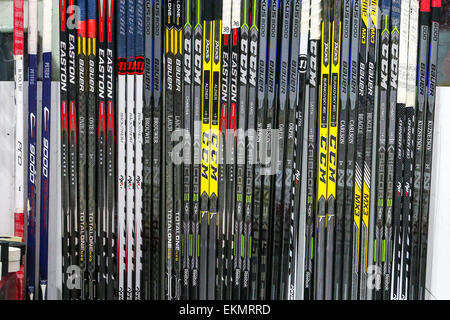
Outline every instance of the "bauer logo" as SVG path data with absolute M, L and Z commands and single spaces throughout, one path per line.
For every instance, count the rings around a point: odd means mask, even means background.
M 66 92 L 67 90 L 67 58 L 66 53 L 67 49 L 65 41 L 61 41 L 60 44 L 60 90 Z
M 100 48 L 99 50 L 98 61 L 98 93 L 100 100 L 103 100 L 105 96 L 104 91 L 105 93 L 105 81 L 104 83 L 105 75 L 105 62 L 104 58 L 105 56 L 105 52 L 104 50 Z M 80 59 L 80 63 L 81 65 L 81 60 L 85 60 L 84 59 Z M 80 86 L 81 88 L 81 83 Z

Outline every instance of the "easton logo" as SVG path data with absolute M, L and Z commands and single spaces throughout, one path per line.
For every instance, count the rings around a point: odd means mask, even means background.
M 113 71 L 114 73 L 113 66 L 113 53 L 111 49 L 108 49 L 107 52 L 107 84 L 106 82 L 107 88 L 107 95 L 108 99 L 112 100 L 113 98 Z
M 100 99 L 104 99 L 105 97 L 105 93 L 104 95 L 105 89 L 105 81 L 104 83 L 105 77 L 105 52 L 103 49 L 99 49 L 98 62 L 99 67 L 98 82 L 98 94 Z
M 75 38 L 73 35 L 69 34 L 69 82 L 73 85 L 75 85 L 76 81 L 75 80 L 75 54 Z
M 229 64 L 229 56 L 228 52 L 225 51 L 227 50 L 223 50 L 222 59 L 222 79 L 221 88 L 222 86 L 221 95 L 221 99 L 224 104 L 225 104 L 225 108 L 228 101 L 228 82 L 229 72 L 228 68 Z
M 67 66 L 66 49 L 67 51 L 66 42 L 61 40 L 60 45 L 60 83 L 61 83 L 60 87 L 61 91 L 67 91 Z
M 233 103 L 237 103 L 237 99 L 238 75 L 238 58 L 237 54 L 233 51 L 232 55 L 231 80 L 231 100 Z

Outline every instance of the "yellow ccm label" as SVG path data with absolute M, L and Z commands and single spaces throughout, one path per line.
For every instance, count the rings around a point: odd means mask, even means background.
M 218 176 L 219 154 L 219 142 L 220 130 L 219 123 L 220 111 L 221 73 L 220 75 L 221 67 L 221 21 L 213 21 L 211 33 L 212 35 L 211 62 L 212 66 L 211 81 L 210 117 L 211 129 L 210 156 L 210 167 L 209 194 L 210 200 L 215 202 L 214 208 L 209 208 L 210 210 L 209 218 L 216 214 L 218 193 Z
M 319 104 L 319 137 L 318 160 L 318 175 L 317 198 L 318 202 L 324 201 L 327 197 L 327 181 L 328 159 L 328 126 L 329 102 L 330 54 L 329 42 L 330 38 L 330 23 L 322 22 L 322 44 L 321 79 L 321 90 Z M 318 210 L 317 219 L 322 218 L 326 215 L 322 210 Z
M 202 215 L 207 213 L 208 206 L 205 202 L 209 198 L 210 190 L 210 146 L 211 136 L 210 138 L 211 130 L 211 111 L 211 70 L 212 66 L 211 59 L 211 21 L 203 21 L 203 61 L 202 84 L 202 115 L 201 113 L 202 124 L 201 143 L 202 141 L 201 154 L 201 176 L 200 185 L 201 205 Z
M 327 187 L 327 200 L 336 199 L 336 189 L 337 167 L 337 155 L 338 133 L 339 111 L 339 96 L 340 74 L 340 50 L 341 28 L 341 23 L 334 21 L 332 34 L 333 36 L 332 44 L 331 67 L 331 82 L 330 99 L 328 117 L 329 134 L 328 143 L 328 164 Z M 335 37 L 336 28 L 338 28 L 337 39 Z M 335 213 L 328 212 L 328 214 L 333 214 Z

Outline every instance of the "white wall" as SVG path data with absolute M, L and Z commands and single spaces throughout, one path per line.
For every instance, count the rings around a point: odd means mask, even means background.
M 15 132 L 14 82 L 0 82 L 0 133 L 0 174 L 2 186 L 0 189 L 0 235 L 7 235 L 12 236 L 14 233 L 14 193 L 14 154 Z M 49 223 L 49 272 L 48 295 L 49 299 L 56 298 L 56 284 L 61 284 L 61 265 L 61 258 L 59 253 L 61 249 L 61 239 L 60 232 L 61 218 L 59 200 L 60 180 L 58 176 L 59 172 L 59 131 L 59 82 L 52 82 L 52 92 L 50 166 L 50 190 Z M 41 102 L 41 82 L 38 82 L 38 100 L 37 139 L 37 149 L 40 150 L 40 142 L 41 114 L 40 110 Z M 37 208 L 36 212 L 37 222 L 36 228 L 39 229 L 39 214 L 40 210 L 39 201 L 37 200 Z M 24 117 L 27 118 L 27 98 L 23 99 L 25 104 Z M 38 173 L 36 184 L 38 192 L 40 189 L 40 176 Z M 37 164 L 38 169 L 40 166 L 40 152 L 38 151 Z M 24 96 L 27 97 L 27 83 L 24 86 Z M 25 127 L 25 139 L 27 139 L 27 127 Z M 25 178 L 25 189 L 27 182 Z M 38 246 L 37 248 L 37 258 L 38 256 Z
M 437 93 L 437 104 L 435 122 L 433 159 L 432 176 L 430 217 L 429 226 L 429 236 L 427 266 L 427 286 L 429 299 L 450 299 L 450 273 L 447 271 L 450 264 L 450 252 L 449 248 L 450 242 L 450 193 L 448 192 L 450 185 L 450 169 L 449 165 L 450 153 L 450 108 L 448 108 L 450 100 L 450 87 L 440 87 Z

